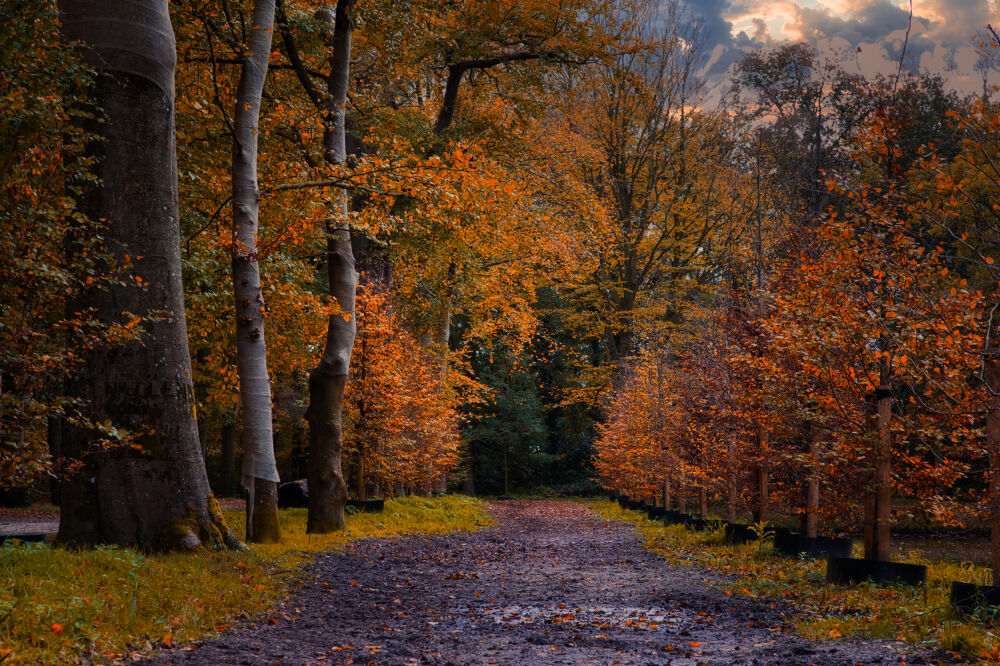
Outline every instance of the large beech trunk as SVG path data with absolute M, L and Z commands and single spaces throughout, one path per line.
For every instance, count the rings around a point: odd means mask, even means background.
M 310 403 L 307 415 L 310 425 L 309 503 L 307 532 L 324 533 L 345 528 L 344 507 L 348 493 L 341 464 L 343 444 L 342 416 L 345 388 L 356 331 L 355 304 L 357 281 L 348 217 L 348 194 L 342 190 L 335 195 L 327 225 L 327 258 L 330 294 L 337 302 L 341 311 L 330 316 L 323 357 L 309 377 Z M 326 158 L 329 163 L 340 165 L 346 161 L 346 109 L 350 67 L 352 28 L 350 12 L 353 0 L 338 0 L 328 43 L 332 48 L 331 69 L 328 81 L 327 129 L 324 137 Z M 329 23 L 331 18 L 324 9 L 317 16 Z
M 101 321 L 127 324 L 131 314 L 147 318 L 140 341 L 89 350 L 79 374 L 67 383 L 67 395 L 81 400 L 85 417 L 134 434 L 134 446 L 102 447 L 96 443 L 103 436 L 90 429 L 67 424 L 61 438 L 62 454 L 84 464 L 61 488 L 59 541 L 77 547 L 111 542 L 155 551 L 221 545 L 244 548 L 226 525 L 210 490 L 198 439 L 182 286 L 173 97 L 174 45 L 167 0 L 137 0 L 125 6 L 79 0 L 59 2 L 65 36 L 86 46 L 81 52 L 100 72 L 89 92 L 103 119 L 89 121 L 85 128 L 95 138 L 90 147 L 98 180 L 83 184 L 78 208 L 93 220 L 104 220 L 107 248 L 121 259 L 132 258 L 131 278 L 84 295 L 72 308 L 93 308 Z
M 1000 585 L 1000 359 L 996 355 L 999 350 L 992 350 L 992 355 L 987 360 L 985 366 L 985 382 L 988 393 L 988 410 L 986 428 L 986 441 L 989 458 L 989 497 L 992 550 L 992 580 L 994 586 Z
M 272 543 L 280 540 L 276 485 L 279 481 L 274 454 L 270 383 L 267 365 L 264 326 L 266 307 L 262 292 L 256 242 L 259 223 L 259 193 L 257 175 L 258 125 L 262 95 L 270 58 L 276 0 L 255 0 L 247 53 L 244 57 L 236 98 L 232 163 L 232 185 L 234 240 L 232 254 L 232 265 L 236 314 L 236 349 L 243 419 L 244 460 L 242 474 L 243 485 L 247 492 L 247 539 L 255 542 Z

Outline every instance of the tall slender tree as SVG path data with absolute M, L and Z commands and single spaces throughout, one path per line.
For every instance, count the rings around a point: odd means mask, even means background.
M 354 314 L 357 280 L 348 219 L 348 192 L 340 188 L 334 195 L 326 222 L 329 292 L 339 306 L 339 311 L 330 315 L 326 343 L 321 361 L 309 376 L 310 405 L 307 415 L 310 426 L 309 499 L 307 530 L 311 533 L 324 533 L 345 528 L 344 512 L 347 490 L 341 464 L 343 444 L 343 416 L 344 394 L 356 331 L 356 322 Z M 316 16 L 326 24 L 328 45 L 331 50 L 325 107 L 324 153 L 326 161 L 333 165 L 342 165 L 346 160 L 346 109 L 350 70 L 352 27 L 352 0 L 338 0 L 334 16 L 322 9 Z
M 91 219 L 104 221 L 108 249 L 128 272 L 105 288 L 90 290 L 69 306 L 76 310 L 89 309 L 110 326 L 145 326 L 141 335 L 127 343 L 94 347 L 66 389 L 84 405 L 84 419 L 67 424 L 62 440 L 64 455 L 83 463 L 62 488 L 59 540 L 77 547 L 109 542 L 152 549 L 174 549 L 223 544 L 236 549 L 243 546 L 227 527 L 210 490 L 198 440 L 182 290 L 175 135 L 174 94 L 175 43 L 166 0 L 134 0 L 128 3 L 103 3 L 90 0 L 68 0 L 58 3 L 64 34 L 98 72 L 88 93 L 100 116 L 87 123 L 97 178 L 80 184 L 77 208 Z M 82 424 L 103 424 L 99 430 Z
M 275 0 L 259 0 L 254 3 L 252 27 L 243 60 L 233 119 L 232 189 L 234 237 L 232 253 L 232 265 L 236 315 L 237 361 L 243 417 L 244 462 L 242 470 L 243 484 L 247 491 L 247 536 L 250 541 L 270 543 L 280 541 L 277 507 L 277 484 L 279 480 L 274 454 L 272 424 L 271 389 L 267 363 L 264 323 L 267 310 L 261 286 L 257 244 L 260 196 L 257 173 L 258 126 L 261 101 L 270 58 L 275 12 Z

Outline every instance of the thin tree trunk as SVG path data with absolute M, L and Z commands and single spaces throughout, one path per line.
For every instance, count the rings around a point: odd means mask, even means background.
M 699 487 L 699 514 L 702 519 L 708 518 L 708 500 L 707 489 L 704 487 Z
M 992 582 L 994 586 L 1000 585 L 1000 358 L 992 354 L 987 360 L 985 366 L 985 382 L 988 393 L 988 410 L 986 428 L 986 441 L 989 458 L 989 493 L 992 557 Z M 993 349 L 993 354 L 998 353 Z
M 686 492 L 687 494 L 686 481 L 686 477 L 682 473 L 678 488 L 678 509 L 682 514 L 687 512 L 686 506 L 687 502 Z
M 736 441 L 733 435 L 730 435 L 727 447 L 727 488 L 728 492 L 727 503 L 727 518 L 728 522 L 735 523 L 737 520 L 737 510 L 738 494 L 736 464 Z
M 50 497 L 53 504 L 59 505 L 59 478 L 61 474 L 61 463 L 59 462 L 63 455 L 62 450 L 62 434 L 63 426 L 61 417 L 49 417 L 47 420 L 47 440 L 49 455 L 53 464 L 53 475 L 49 481 Z
M 820 494 L 820 477 L 819 442 L 815 425 L 810 423 L 808 427 L 808 440 L 810 463 L 807 472 L 805 495 L 805 509 L 801 521 L 801 533 L 808 538 L 816 538 L 818 534 L 818 517 Z
M 229 497 L 235 497 L 237 488 L 235 475 L 236 457 L 236 448 L 235 425 L 226 423 L 221 430 L 221 479 L 222 495 Z
M 669 478 L 663 480 L 663 487 L 664 507 L 667 511 L 671 510 L 672 501 L 671 500 L 671 489 L 670 482 Z
M 891 416 L 892 398 L 891 391 L 884 385 L 867 397 L 866 437 L 869 441 L 872 466 L 871 486 L 864 502 L 864 525 L 865 559 L 887 562 L 890 558 L 890 525 L 889 514 L 891 506 Z
M 310 426 L 309 506 L 306 530 L 311 533 L 326 533 L 345 528 L 344 507 L 348 493 L 342 467 L 343 432 L 342 421 L 344 395 L 356 331 L 355 304 L 357 281 L 348 217 L 348 193 L 341 189 L 335 195 L 327 225 L 327 261 L 330 293 L 341 309 L 329 318 L 326 343 L 321 361 L 311 374 L 309 382 L 310 402 L 307 416 Z M 351 10 L 352 0 L 338 0 L 334 18 L 324 9 L 316 15 L 329 27 L 333 23 L 328 44 L 332 49 L 326 115 L 327 128 L 324 135 L 325 158 L 330 164 L 341 165 L 346 161 L 346 109 L 350 67 L 352 29 Z
M 509 477 L 507 455 L 507 448 L 505 444 L 503 452 L 504 474 L 504 494 L 509 496 Z
M 865 395 L 864 445 L 867 450 L 872 470 L 872 478 L 869 478 L 869 484 L 865 489 L 863 500 L 863 535 L 864 555 L 866 559 L 874 559 L 876 507 L 874 496 L 874 453 L 877 447 L 875 440 L 877 436 L 877 407 L 875 393 Z
M 267 365 L 264 326 L 266 307 L 262 291 L 256 244 L 259 220 L 259 193 L 257 175 L 258 124 L 262 97 L 271 49 L 276 0 L 255 0 L 248 49 L 244 58 L 236 96 L 232 166 L 232 189 L 234 236 L 232 263 L 236 316 L 236 348 L 243 421 L 244 460 L 241 480 L 248 494 L 247 509 L 247 540 L 272 544 L 280 539 L 276 485 L 279 480 L 274 456 L 270 383 Z
M 755 494 L 757 499 L 754 511 L 754 522 L 763 522 L 768 519 L 769 511 L 769 486 L 768 471 L 766 467 L 762 465 L 754 469 Z
M 769 509 L 768 469 L 766 463 L 767 451 L 769 440 L 769 431 L 761 425 L 758 429 L 758 451 L 761 461 L 754 471 L 756 502 L 754 517 L 755 522 L 764 522 L 768 519 Z
M 881 387 L 877 396 L 877 418 L 878 424 L 874 496 L 875 508 L 873 559 L 880 561 L 889 561 L 891 557 L 890 544 L 891 477 L 892 452 L 891 445 L 891 419 L 892 401 L 891 392 L 885 387 Z
M 364 447 L 359 447 L 358 454 L 358 458 L 356 468 L 356 499 L 363 500 L 367 499 L 366 484 L 366 476 L 365 453 Z
M 103 220 L 106 246 L 120 257 L 132 256 L 131 274 L 116 284 L 86 294 L 71 307 L 92 308 L 104 322 L 127 324 L 132 314 L 146 319 L 140 340 L 89 350 L 79 374 L 67 383 L 67 395 L 84 401 L 84 414 L 95 423 L 108 423 L 135 436 L 136 448 L 125 446 L 108 449 L 94 444 L 103 434 L 67 422 L 61 438 L 64 456 L 81 461 L 84 466 L 61 486 L 59 542 L 75 546 L 112 543 L 152 550 L 185 549 L 223 544 L 231 548 L 245 548 L 228 528 L 211 493 L 199 447 L 181 275 L 174 112 L 174 78 L 175 44 L 166 0 L 138 0 L 128 3 L 97 3 L 86 0 L 60 1 L 61 26 L 67 39 L 84 44 L 81 54 L 100 72 L 89 91 L 101 117 L 84 123 L 94 139 L 89 148 L 95 160 L 95 180 L 82 184 L 77 207 L 92 220 Z

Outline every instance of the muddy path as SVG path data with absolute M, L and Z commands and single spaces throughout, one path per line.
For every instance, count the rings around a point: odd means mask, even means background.
M 567 502 L 510 501 L 492 505 L 498 524 L 480 533 L 355 542 L 346 552 L 319 557 L 312 579 L 276 612 L 191 650 L 176 650 L 163 654 L 159 663 L 184 664 L 677 664 L 906 664 L 938 663 L 903 645 L 880 642 L 811 643 L 789 633 L 780 611 L 760 601 L 730 597 L 705 584 L 710 573 L 674 568 L 642 547 L 631 526 L 603 521 L 581 505 Z

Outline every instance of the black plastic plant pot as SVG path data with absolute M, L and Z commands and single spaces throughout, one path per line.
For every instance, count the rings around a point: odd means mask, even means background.
M 796 555 L 800 552 L 800 541 L 804 538 L 790 530 L 783 530 L 780 532 L 776 532 L 774 536 L 774 544 L 776 549 L 783 554 Z
M 663 518 L 665 514 L 665 510 L 662 507 L 648 506 L 646 512 L 650 520 L 654 520 L 658 519 Z
M 770 534 L 774 538 L 776 543 L 779 537 L 794 536 L 798 534 L 791 528 L 785 527 L 767 527 L 765 530 L 765 535 Z
M 353 509 L 358 512 L 371 513 L 376 513 L 383 512 L 385 500 L 383 499 L 373 499 L 371 500 L 346 500 L 345 508 L 349 510 Z
M 676 510 L 669 510 L 665 512 L 664 521 L 667 525 L 682 524 L 685 520 L 685 515 L 680 512 Z
M 822 537 L 810 538 L 790 531 L 786 532 L 775 532 L 775 547 L 781 553 L 792 556 L 804 555 L 812 558 L 825 559 L 830 557 L 851 558 L 853 543 L 851 539 L 828 538 Z
M 956 581 L 952 583 L 950 598 L 950 604 L 962 612 L 971 613 L 980 608 L 993 607 L 1000 607 L 1000 586 L 980 585 Z
M 49 534 L 43 533 L 26 533 L 24 534 L 0 535 L 0 545 L 3 545 L 8 542 L 12 542 L 16 541 L 21 542 L 39 542 L 43 543 L 49 541 Z
M 694 531 L 706 531 L 709 525 L 707 520 L 701 518 L 689 516 L 685 522 L 687 528 Z
M 834 557 L 846 559 L 850 559 L 853 548 L 853 541 L 848 538 L 833 538 L 819 537 L 813 538 L 799 537 L 799 552 L 813 558 L 829 558 Z
M 926 583 L 927 568 L 923 565 L 893 562 L 889 562 L 840 557 L 829 557 L 827 567 L 827 581 L 832 583 L 853 584 L 869 581 L 880 584 L 891 584 L 920 585 Z
M 725 539 L 727 543 L 734 544 L 743 544 L 758 538 L 752 528 L 748 525 L 736 523 L 727 523 L 725 529 Z

